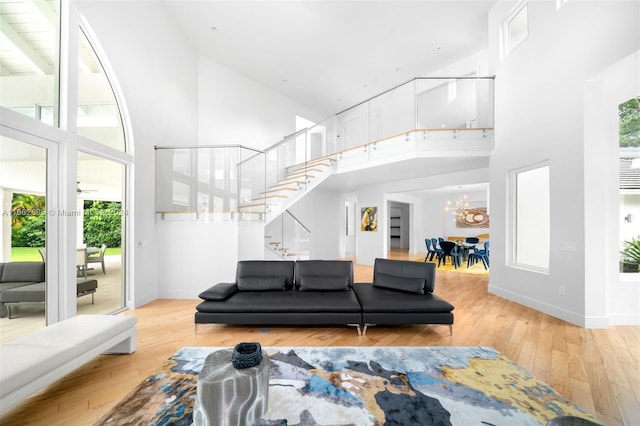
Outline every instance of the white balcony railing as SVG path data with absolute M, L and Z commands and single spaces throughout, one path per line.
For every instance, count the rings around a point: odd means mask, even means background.
M 493 148 L 493 77 L 457 77 L 453 78 L 416 78 L 326 119 L 312 127 L 296 132 L 263 151 L 239 145 L 224 145 L 177 147 L 156 147 L 156 213 L 161 220 L 197 220 L 201 221 L 256 220 L 268 223 L 338 168 L 375 166 L 381 162 L 397 161 L 418 156 L 430 156 L 445 152 L 456 155 L 489 155 Z

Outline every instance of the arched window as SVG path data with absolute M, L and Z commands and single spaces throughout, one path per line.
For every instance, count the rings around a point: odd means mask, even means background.
M 46 303 L 29 307 L 16 304 L 16 321 L 22 308 L 23 319 L 31 316 L 42 318 L 20 332 L 26 332 L 80 313 L 109 313 L 125 308 L 126 266 L 125 257 L 130 206 L 127 206 L 127 171 L 133 160 L 127 135 L 128 119 L 113 73 L 90 28 L 71 2 L 24 0 L 3 3 L 0 42 L 0 171 L 15 170 L 14 174 L 0 173 L 0 188 L 3 192 L 3 209 L 12 203 L 6 194 L 15 193 L 43 197 L 46 208 L 44 224 L 33 220 L 34 233 L 31 240 L 13 238 L 14 242 L 32 247 L 16 247 L 6 243 L 12 240 L 15 228 L 3 222 L 0 238 L 4 242 L 0 254 L 2 263 L 17 260 L 46 261 Z M 99 284 L 95 295 L 79 292 L 75 280 L 96 279 Z M 19 159 L 22 167 L 4 167 Z M 45 244 L 34 236 L 39 232 L 44 236 Z M 107 244 L 106 253 L 102 249 L 102 239 Z M 86 257 L 77 256 L 78 252 L 86 252 Z M 2 338 L 10 336 L 0 330 Z

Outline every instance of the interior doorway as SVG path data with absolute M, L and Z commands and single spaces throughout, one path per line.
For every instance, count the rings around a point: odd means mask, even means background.
M 389 250 L 400 251 L 404 251 L 408 252 L 410 248 L 410 204 L 393 201 L 389 201 L 387 205 L 388 216 L 389 220 L 387 222 L 387 246 Z

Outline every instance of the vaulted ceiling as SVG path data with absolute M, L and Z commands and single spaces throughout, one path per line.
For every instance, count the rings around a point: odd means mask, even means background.
M 445 1 L 194 1 L 165 0 L 165 4 L 178 25 L 201 54 L 327 115 L 336 113 L 410 79 L 444 70 L 452 63 L 486 49 L 488 45 L 488 11 L 496 0 Z

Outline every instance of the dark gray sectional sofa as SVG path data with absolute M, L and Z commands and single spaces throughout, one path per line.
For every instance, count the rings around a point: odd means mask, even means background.
M 454 306 L 433 294 L 435 279 L 435 265 L 431 263 L 376 259 L 373 283 L 353 283 L 353 262 L 336 260 L 280 261 L 238 261 L 235 283 L 218 283 L 199 294 L 203 301 L 196 306 L 195 323 L 216 323 L 242 325 L 348 325 L 357 327 L 358 334 L 364 334 L 368 326 L 376 324 L 446 324 L 452 331 Z
M 45 262 L 8 262 L 4 263 L 0 263 L 0 318 L 8 317 L 11 318 L 11 307 L 16 304 L 23 303 L 44 303 L 46 297 L 45 266 Z M 77 283 L 77 297 L 91 294 L 93 304 L 93 295 L 97 289 L 98 283 L 96 279 L 80 279 Z

